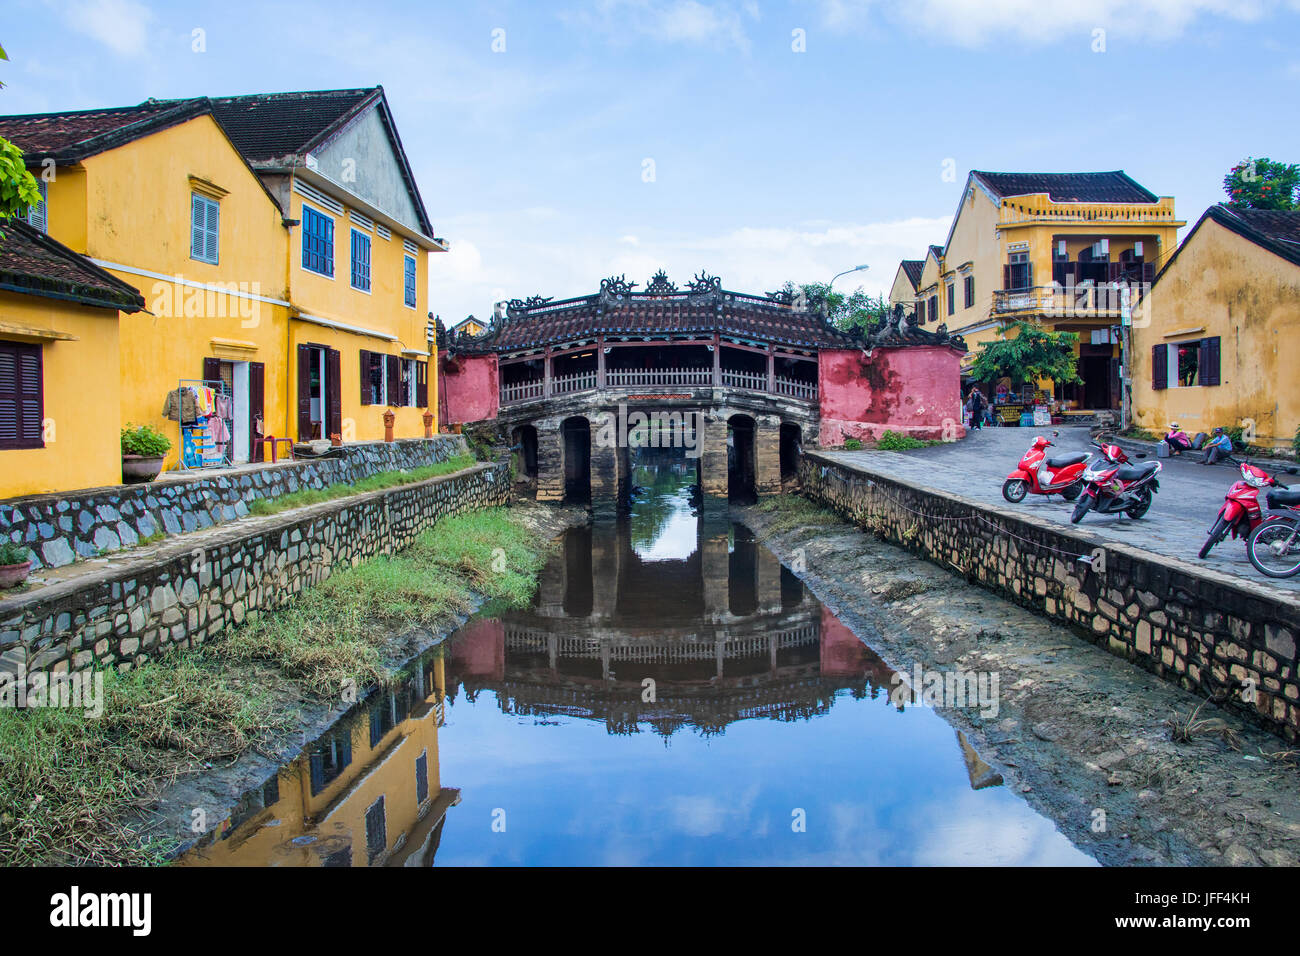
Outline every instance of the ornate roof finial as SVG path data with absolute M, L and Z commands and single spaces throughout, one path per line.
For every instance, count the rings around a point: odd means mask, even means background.
M 631 294 L 633 290 L 639 283 L 629 282 L 624 273 L 618 276 L 614 276 L 601 280 L 600 290 L 601 294 L 607 294 L 617 296 Z
M 664 270 L 661 269 L 654 274 L 652 278 L 646 286 L 645 292 L 651 294 L 668 294 L 678 292 L 677 286 L 669 280 Z

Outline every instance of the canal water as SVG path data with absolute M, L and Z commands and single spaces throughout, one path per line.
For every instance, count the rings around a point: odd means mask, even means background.
M 241 807 L 212 845 L 189 855 L 184 862 L 298 865 L 728 865 L 797 864 L 922 865 L 1095 865 L 1047 820 L 1011 791 L 932 708 L 893 703 L 893 671 L 842 624 L 742 524 L 701 514 L 692 461 L 635 467 L 630 512 L 615 522 L 569 530 L 543 572 L 535 601 L 528 610 L 480 614 L 419 662 L 395 688 L 367 701 Z

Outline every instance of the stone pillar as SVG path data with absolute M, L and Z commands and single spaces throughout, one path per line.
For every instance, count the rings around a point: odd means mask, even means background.
M 781 563 L 773 552 L 759 544 L 757 548 L 757 578 L 756 582 L 758 613 L 780 612 L 782 606 L 781 597 Z
M 563 436 L 558 418 L 535 421 L 538 437 L 537 462 L 537 493 L 536 497 L 538 501 L 562 501 L 565 489 Z
M 608 622 L 614 618 L 617 608 L 618 583 L 620 572 L 620 558 L 625 542 L 617 535 L 609 532 L 603 533 L 597 532 L 592 535 L 592 580 L 593 591 L 592 616 L 594 620 Z
M 781 491 L 780 474 L 780 419 L 775 416 L 756 416 L 754 441 L 755 445 L 755 491 L 760 496 L 777 494 Z
M 702 437 L 700 442 L 701 486 L 702 494 L 707 503 L 708 499 L 719 500 L 725 504 L 728 492 L 727 457 L 727 421 L 724 413 L 720 410 L 704 412 L 702 426 Z
M 701 568 L 705 615 L 707 620 L 716 621 L 724 620 L 729 611 L 729 582 L 730 560 L 727 528 L 720 522 L 711 527 L 706 525 L 701 532 Z
M 591 506 L 596 520 L 612 520 L 616 517 L 619 486 L 619 449 L 616 442 L 603 441 L 602 437 L 617 434 L 612 424 L 613 412 L 603 411 L 590 417 L 590 430 L 591 438 L 590 461 Z

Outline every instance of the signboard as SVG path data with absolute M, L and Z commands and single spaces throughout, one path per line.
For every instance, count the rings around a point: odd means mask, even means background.
M 995 415 L 999 424 L 1004 425 L 1019 425 L 1022 413 L 1025 411 L 1026 406 L 1018 403 L 1008 403 L 995 406 Z
M 1033 424 L 1036 426 L 1046 426 L 1051 424 L 1051 416 L 1048 407 L 1039 405 L 1034 407 L 1033 412 Z

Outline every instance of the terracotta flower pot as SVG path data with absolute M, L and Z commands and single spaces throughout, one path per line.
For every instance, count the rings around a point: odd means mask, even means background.
M 424 438 L 429 438 L 433 437 L 433 431 L 434 415 L 430 412 L 426 411 L 423 415 L 424 433 Z
M 20 564 L 6 565 L 0 566 L 0 590 L 14 587 L 26 580 L 33 563 L 29 560 Z
M 158 476 L 161 471 L 165 456 L 142 456 L 122 454 L 122 472 L 125 483 L 138 483 L 152 481 Z

